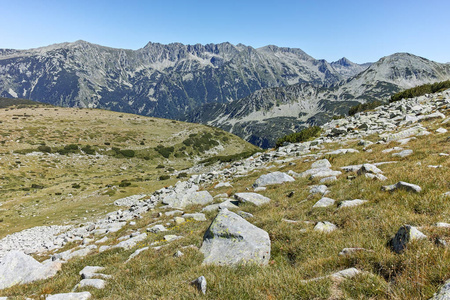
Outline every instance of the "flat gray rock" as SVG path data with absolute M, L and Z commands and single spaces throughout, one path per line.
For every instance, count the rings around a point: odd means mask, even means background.
M 87 292 L 71 293 L 62 293 L 58 294 L 50 295 L 46 297 L 46 300 L 84 300 L 91 299 L 92 296 L 91 293 L 86 291 Z
M 330 198 L 324 197 L 319 200 L 313 205 L 313 208 L 324 207 L 326 207 L 334 205 L 335 201 L 335 200 Z
M 189 214 L 183 214 L 182 217 L 186 219 L 194 219 L 196 221 L 205 221 L 207 220 L 205 216 L 205 214 L 201 213 L 191 213 Z
M 121 242 L 111 247 L 114 248 L 122 248 L 126 250 L 128 250 L 136 246 L 138 242 L 140 242 L 146 239 L 147 235 L 146 233 L 143 233 L 131 238 L 130 238 L 127 240 Z
M 428 300 L 450 300 L 450 280 L 447 280 L 443 286 L 441 287 L 437 293 L 435 293 L 433 297 Z
M 400 228 L 391 242 L 391 246 L 394 252 L 398 253 L 402 253 L 407 246 L 407 244 L 411 241 L 423 239 L 426 239 L 427 237 L 415 227 L 410 225 L 405 225 Z
M 3 256 L 0 262 L 0 289 L 4 289 L 17 284 L 24 284 L 39 280 L 46 279 L 54 276 L 61 268 L 61 263 L 48 261 L 41 263 L 36 260 L 32 257 L 20 251 L 14 250 L 9 252 L 4 256 Z
M 369 201 L 367 200 L 356 199 L 354 200 L 345 200 L 340 203 L 339 208 L 351 207 L 358 206 L 367 202 Z
M 289 175 L 285 173 L 277 171 L 271 173 L 260 176 L 254 183 L 254 187 L 263 187 L 267 185 L 280 184 L 286 182 L 290 182 L 295 181 L 295 179 Z
M 331 164 L 327 159 L 321 159 L 323 160 L 319 160 L 313 163 L 311 166 L 312 169 L 317 168 L 331 168 L 332 165 Z
M 412 154 L 413 152 L 413 150 L 407 149 L 409 150 L 404 150 L 400 152 L 392 154 L 393 157 L 402 157 L 400 158 L 406 157 Z
M 270 202 L 272 200 L 269 198 L 256 193 L 252 193 L 250 192 L 248 193 L 237 193 L 234 195 L 235 199 L 243 203 L 249 202 L 257 206 L 259 206 Z
M 200 251 L 205 255 L 204 264 L 226 265 L 247 264 L 252 263 L 266 265 L 270 258 L 271 243 L 268 233 L 250 223 L 238 215 L 226 209 L 222 209 L 217 215 L 205 233 Z
M 230 209 L 236 209 L 238 208 L 237 203 L 238 205 L 238 201 L 230 199 L 227 200 L 221 203 L 213 204 L 207 206 L 202 209 L 202 211 L 208 212 L 211 211 L 217 211 L 217 210 L 225 208 Z
M 391 185 L 386 186 L 382 186 L 382 190 L 385 191 L 394 191 L 398 189 L 403 189 L 411 192 L 415 192 L 418 193 L 422 190 L 420 186 L 413 184 L 401 181 L 398 182 L 398 183 Z
M 160 232 L 167 231 L 166 227 L 164 225 L 158 224 L 159 225 L 155 225 L 146 229 L 148 231 L 146 232 L 156 233 Z
M 184 208 L 189 205 L 205 205 L 213 202 L 213 198 L 208 191 L 201 191 L 197 192 L 183 192 L 177 193 L 173 195 L 168 196 L 163 199 L 163 203 L 175 208 Z
M 102 289 L 105 287 L 106 283 L 107 282 L 101 279 L 84 279 L 80 281 L 80 282 L 77 286 L 77 288 L 92 287 L 98 289 Z

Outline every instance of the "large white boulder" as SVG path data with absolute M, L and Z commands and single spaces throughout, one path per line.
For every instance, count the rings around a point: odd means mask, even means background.
M 203 239 L 203 243 L 200 251 L 205 255 L 204 264 L 228 265 L 245 264 L 267 264 L 270 258 L 271 242 L 267 232 L 255 226 L 233 212 L 223 209 L 217 215 L 206 232 Z

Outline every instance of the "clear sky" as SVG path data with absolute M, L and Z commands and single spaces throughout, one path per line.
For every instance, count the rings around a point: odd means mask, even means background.
M 149 41 L 163 43 L 180 42 L 185 44 L 229 42 L 235 44 L 242 43 L 256 48 L 270 44 L 301 49 L 315 58 L 334 61 L 344 56 L 357 63 L 372 62 L 384 56 L 399 52 L 407 52 L 440 62 L 450 62 L 450 0 L 360 0 L 356 1 L 350 0 L 279 0 L 275 1 L 259 0 L 208 0 L 122 0 L 0 0 L 0 48 L 28 49 L 64 42 L 72 42 L 80 39 L 93 43 L 116 48 L 136 49 L 144 47 Z

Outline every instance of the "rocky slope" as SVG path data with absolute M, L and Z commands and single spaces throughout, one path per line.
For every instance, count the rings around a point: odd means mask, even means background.
M 62 106 L 100 108 L 157 117 L 174 118 L 205 103 L 224 103 L 245 97 L 262 88 L 282 86 L 302 82 L 330 85 L 346 78 L 346 65 L 340 65 L 340 72 L 336 71 L 330 64 L 323 60 L 316 60 L 299 49 L 284 48 L 273 46 L 268 46 L 256 49 L 242 44 L 234 45 L 228 43 L 199 45 L 185 45 L 177 43 L 166 45 L 155 43 L 149 43 L 144 47 L 135 51 L 131 50 L 109 48 L 82 41 L 72 43 L 56 44 L 51 46 L 27 50 L 11 50 L 5 49 L 0 51 L 0 96 L 25 98 Z
M 211 298 L 254 299 L 269 298 L 284 299 L 289 297 L 313 299 L 360 298 L 397 299 L 428 299 L 437 293 L 433 299 L 446 299 L 449 295 L 448 283 L 439 291 L 450 273 L 448 254 L 450 209 L 448 203 L 450 193 L 448 184 L 450 111 L 450 90 L 438 94 L 403 100 L 346 118 L 324 124 L 322 135 L 313 141 L 288 145 L 258 154 L 240 161 L 209 166 L 197 165 L 187 171 L 193 175 L 188 179 L 147 194 L 120 199 L 115 204 L 126 208 L 112 212 L 102 218 L 70 227 L 40 227 L 9 235 L 0 241 L 0 262 L 4 276 L 0 280 L 3 295 L 41 296 L 49 290 L 53 294 L 84 290 L 71 296 L 86 300 L 93 295 L 97 298 L 116 299 L 134 298 L 144 294 L 160 298 L 196 298 L 200 292 Z M 42 255 L 50 259 L 38 264 L 28 256 L 12 249 Z M 36 280 L 42 269 L 42 278 L 55 278 L 34 284 L 10 286 L 15 283 L 27 283 L 31 279 Z M 30 261 L 37 271 L 17 268 L 21 261 Z M 51 296 L 61 300 L 69 294 Z M 63 270 L 54 275 L 58 266 Z
M 381 59 L 359 74 L 347 80 L 329 87 L 305 83 L 301 83 L 279 88 L 271 88 L 260 90 L 245 98 L 226 104 L 209 104 L 198 110 L 186 116 L 186 120 L 207 124 L 225 129 L 256 145 L 264 148 L 273 147 L 278 138 L 310 125 L 320 125 L 331 120 L 332 116 L 346 114 L 351 106 L 362 102 L 386 99 L 395 92 L 421 84 L 447 80 L 450 78 L 450 65 L 438 63 L 406 53 L 398 53 Z M 339 65 L 351 64 L 342 59 Z

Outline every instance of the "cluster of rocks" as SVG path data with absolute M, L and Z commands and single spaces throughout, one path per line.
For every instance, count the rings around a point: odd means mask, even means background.
M 247 221 L 253 215 L 238 210 L 240 203 L 251 203 L 259 207 L 268 203 L 272 200 L 260 194 L 268 185 L 288 183 L 300 178 L 319 179 L 319 184 L 310 186 L 310 194 L 323 196 L 311 208 L 318 209 L 339 204 L 338 209 L 361 205 L 371 201 L 359 199 L 337 201 L 324 196 L 330 191 L 325 183 L 335 180 L 345 172 L 353 172 L 347 177 L 364 176 L 369 179 L 384 181 L 388 179 L 378 167 L 389 162 L 345 166 L 336 171 L 327 159 L 320 159 L 325 155 L 336 155 L 359 152 L 354 149 L 340 149 L 326 153 L 324 143 L 348 139 L 362 139 L 366 135 L 378 133 L 382 142 L 395 140 L 405 143 L 416 135 L 428 134 L 426 128 L 415 123 L 432 118 L 446 118 L 439 110 L 450 105 L 450 90 L 440 94 L 446 96 L 436 99 L 425 96 L 393 103 L 370 112 L 363 112 L 346 119 L 334 120 L 324 126 L 324 133 L 314 141 L 285 145 L 277 149 L 257 154 L 229 165 L 214 166 L 214 170 L 197 166 L 191 169 L 201 173 L 183 181 L 179 181 L 173 186 L 163 188 L 150 195 L 135 195 L 115 201 L 115 205 L 125 207 L 107 214 L 104 218 L 75 227 L 65 226 L 37 227 L 7 236 L 0 241 L 0 272 L 15 275 L 6 280 L 0 280 L 0 289 L 16 284 L 29 282 L 54 275 L 61 263 L 75 257 L 83 257 L 94 251 L 102 252 L 112 248 L 132 249 L 148 238 L 147 233 L 151 234 L 168 231 L 163 224 L 150 224 L 145 233 L 137 230 L 120 238 L 116 245 L 96 246 L 108 241 L 108 234 L 118 231 L 127 224 L 135 225 L 134 220 L 161 204 L 162 216 L 171 216 L 175 224 L 183 224 L 186 220 L 207 221 L 203 213 L 186 214 L 182 210 L 189 205 L 200 205 L 203 211 L 219 211 L 205 233 L 200 251 L 204 254 L 204 264 L 232 265 L 249 263 L 268 264 L 270 257 L 271 243 L 268 233 Z M 269 172 L 259 177 L 253 185 L 253 191 L 236 193 L 231 199 L 228 194 L 221 194 L 214 197 L 207 191 L 201 190 L 202 186 L 228 187 L 231 179 L 245 175 L 257 169 L 269 169 L 268 163 L 295 165 L 295 160 L 300 159 L 312 161 L 311 168 L 301 173 L 290 171 L 286 174 L 281 172 Z M 400 254 L 410 241 L 427 238 L 415 226 L 402 225 L 391 242 L 392 250 Z M 100 267 L 80 273 L 82 279 L 76 288 L 85 286 L 104 287 L 107 276 L 98 272 Z M 27 254 L 54 251 L 73 241 L 81 242 L 80 246 L 54 255 L 43 263 L 33 262 Z M 410 192 L 421 192 L 421 187 L 401 181 L 395 184 L 383 186 L 383 190 L 393 192 L 397 189 L 404 189 Z M 339 228 L 325 219 L 314 224 L 314 230 L 327 234 Z M 331 274 L 333 278 L 347 278 L 359 273 L 355 268 Z M 206 293 L 206 279 L 202 275 L 192 282 L 202 293 Z M 129 257 L 128 261 L 152 247 L 157 249 L 161 246 L 156 242 L 146 247 L 140 247 Z M 25 268 L 14 269 L 13 256 L 26 261 L 32 270 Z M 66 294 L 66 299 L 88 299 L 91 295 L 85 292 Z M 360 248 L 347 248 L 340 252 L 346 255 L 359 251 L 371 251 Z M 413 153 L 400 148 L 391 151 L 397 151 L 400 158 Z M 171 242 L 182 237 L 168 234 L 164 236 L 164 241 Z M 360 144 L 367 148 L 372 142 L 361 140 Z M 410 126 L 395 133 L 391 131 Z M 282 220 L 292 224 L 298 221 Z M 184 255 L 180 250 L 176 257 Z M 51 299 L 64 296 L 53 295 Z M 310 153 L 315 150 L 321 150 L 314 154 Z

